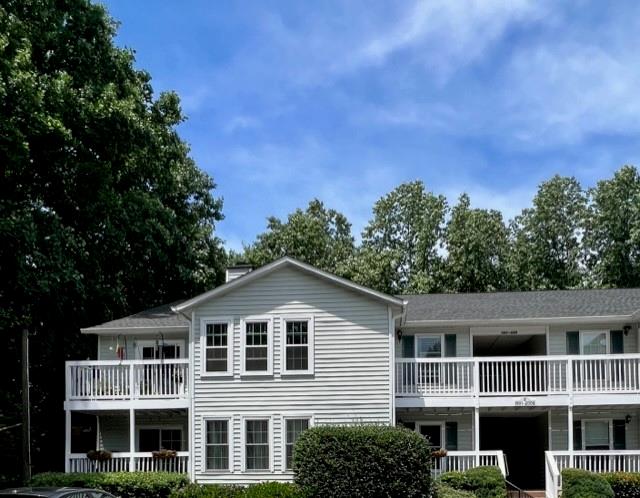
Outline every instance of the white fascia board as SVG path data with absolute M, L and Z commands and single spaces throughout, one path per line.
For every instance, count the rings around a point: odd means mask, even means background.
M 503 319 L 463 319 L 441 320 L 421 320 L 407 321 L 403 324 L 403 328 L 435 327 L 452 326 L 493 326 L 516 325 L 526 325 L 581 324 L 581 323 L 588 324 L 620 322 L 626 322 L 633 321 L 633 315 L 605 315 L 603 316 L 584 316 L 562 317 L 513 318 Z
M 212 290 L 199 295 L 178 305 L 172 307 L 173 312 L 181 312 L 187 310 L 200 303 L 214 297 L 220 296 L 262 277 L 284 266 L 291 266 L 299 269 L 325 280 L 368 296 L 375 299 L 397 307 L 401 309 L 405 306 L 405 302 L 401 299 L 373 290 L 319 269 L 312 266 L 289 257 L 284 257 L 243 275 Z
M 129 327 L 92 327 L 80 329 L 82 334 L 106 335 L 121 334 L 142 335 L 147 334 L 151 335 L 160 332 L 189 332 L 189 325 L 181 325 L 179 326 L 151 326 Z

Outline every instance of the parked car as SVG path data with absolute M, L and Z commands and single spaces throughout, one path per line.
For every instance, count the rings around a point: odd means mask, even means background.
M 66 487 L 25 487 L 21 488 L 11 488 L 0 491 L 0 497 L 9 496 L 15 497 L 32 498 L 36 497 L 45 498 L 116 498 L 115 496 L 105 491 L 94 489 Z

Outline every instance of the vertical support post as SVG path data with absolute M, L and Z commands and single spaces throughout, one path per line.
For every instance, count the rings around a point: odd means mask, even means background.
M 573 428 L 573 408 L 571 404 L 569 404 L 567 410 L 568 437 L 567 439 L 568 441 L 569 460 L 569 467 L 572 467 L 574 465 L 573 458 L 574 445 Z
M 474 424 L 473 422 L 474 429 L 473 434 L 474 432 L 474 441 L 475 459 L 475 463 L 476 467 L 480 465 L 480 453 L 479 455 L 480 447 L 480 436 L 479 432 L 480 428 L 479 419 L 479 407 L 475 406 L 474 409 Z
M 71 411 L 67 409 L 65 412 L 65 472 L 70 472 L 70 465 L 71 443 Z
M 23 470 L 23 478 L 26 484 L 31 480 L 31 442 L 30 433 L 31 429 L 30 418 L 30 414 L 29 357 L 29 332 L 26 327 L 22 332 L 22 346 L 21 350 L 22 358 L 22 448 Z
M 135 411 L 133 408 L 129 410 L 129 420 L 130 424 L 129 437 L 129 450 L 130 454 L 129 463 L 129 471 L 131 472 L 135 471 L 135 436 Z

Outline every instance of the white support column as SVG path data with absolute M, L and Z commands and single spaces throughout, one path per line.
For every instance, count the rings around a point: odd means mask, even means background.
M 573 424 L 573 409 L 570 404 L 567 409 L 567 415 L 568 415 L 567 419 L 568 431 L 568 451 L 574 451 Z
M 474 443 L 475 458 L 476 462 L 476 466 L 479 466 L 480 460 L 479 456 L 480 446 L 480 436 L 479 429 L 480 431 L 479 414 L 479 407 L 476 406 L 473 413 L 474 417 L 473 425 Z
M 129 467 L 129 471 L 131 472 L 135 471 L 135 459 L 134 455 L 135 451 L 135 410 L 130 408 L 129 412 L 130 432 L 129 450 L 130 454 Z
M 70 465 L 71 443 L 71 410 L 65 410 L 65 472 L 70 472 Z

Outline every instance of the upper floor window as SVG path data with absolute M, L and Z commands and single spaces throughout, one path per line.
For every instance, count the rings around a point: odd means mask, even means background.
M 581 343 L 581 354 L 585 355 L 602 354 L 608 354 L 608 331 L 598 330 L 583 330 L 580 335 Z
M 313 333 L 314 321 L 310 318 L 284 318 L 282 324 L 283 337 L 282 338 L 283 349 L 282 354 L 283 373 L 295 373 L 300 374 L 309 373 L 313 373 L 314 358 L 313 349 L 314 338 Z
M 442 357 L 442 335 L 438 334 L 439 335 L 416 335 L 416 343 L 415 347 L 416 357 L 421 358 L 438 358 Z
M 231 375 L 233 372 L 233 321 L 229 319 L 203 319 L 203 325 L 204 331 L 202 347 L 203 351 L 203 374 L 208 375 Z
M 242 363 L 242 372 L 246 374 L 272 374 L 272 326 L 271 319 L 248 319 L 243 321 L 242 350 L 243 354 Z
M 140 359 L 146 360 L 165 359 L 174 359 L 183 358 L 184 341 L 178 340 L 167 340 L 160 339 L 156 340 L 140 340 L 136 342 L 136 356 Z

